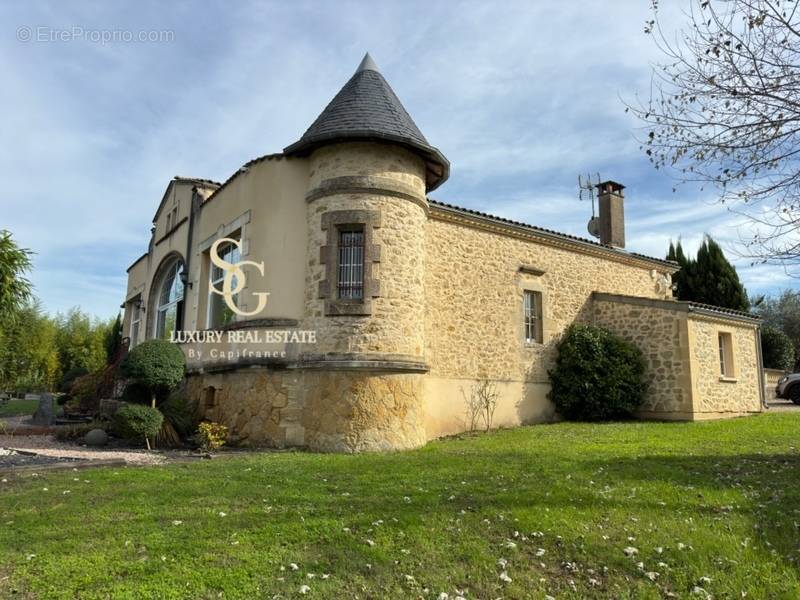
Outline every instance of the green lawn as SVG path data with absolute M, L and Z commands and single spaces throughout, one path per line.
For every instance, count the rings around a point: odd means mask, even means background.
M 32 415 L 37 411 L 39 400 L 10 399 L 6 404 L 0 404 L 0 418 L 5 417 L 10 417 L 24 415 Z
M 798 564 L 800 537 L 800 456 L 797 450 L 800 415 L 783 413 L 727 421 L 675 424 L 544 425 L 438 442 L 414 452 L 359 456 L 276 453 L 149 468 L 112 468 L 11 478 L 0 483 L 0 597 L 67 598 L 301 598 L 301 585 L 310 587 L 304 598 L 438 598 L 441 592 L 467 598 L 620 598 L 707 597 L 692 588 L 699 586 L 719 598 L 800 598 Z M 637 548 L 635 556 L 625 556 L 625 547 Z

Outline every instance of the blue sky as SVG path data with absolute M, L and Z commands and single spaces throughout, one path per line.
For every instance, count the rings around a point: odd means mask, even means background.
M 151 219 L 170 177 L 178 175 L 224 180 L 248 159 L 280 150 L 297 139 L 351 75 L 367 50 L 430 142 L 440 148 L 452 163 L 451 179 L 431 195 L 439 200 L 583 236 L 592 207 L 578 200 L 577 174 L 597 173 L 625 184 L 628 249 L 662 257 L 670 239 L 680 236 L 693 251 L 706 231 L 730 249 L 749 231 L 740 218 L 713 202 L 713 196 L 685 186 L 672 194 L 673 180 L 651 168 L 634 139 L 637 124 L 621 103 L 647 91 L 656 50 L 642 30 L 650 11 L 643 0 L 604 2 L 504 2 L 501 9 L 489 2 L 243 2 L 211 3 L 31 2 L 1 4 L 0 74 L 2 78 L 4 116 L 0 123 L 0 174 L 5 188 L 0 200 L 0 228 L 9 228 L 21 244 L 37 251 L 32 279 L 45 308 L 53 313 L 77 305 L 99 316 L 113 316 L 124 297 L 127 266 L 146 249 Z M 799 285 L 778 267 L 750 267 L 747 260 L 734 260 L 750 293 L 770 292 Z M 92 41 L 103 30 L 170 32 L 171 42 Z M 33 40 L 20 42 L 20 28 L 28 27 Z M 56 35 L 76 38 L 46 41 Z

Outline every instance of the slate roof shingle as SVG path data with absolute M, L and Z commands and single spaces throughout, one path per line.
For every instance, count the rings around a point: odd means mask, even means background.
M 297 142 L 285 148 L 286 155 L 305 155 L 323 145 L 345 140 L 373 140 L 386 141 L 403 145 L 420 155 L 426 162 L 426 184 L 429 191 L 441 185 L 449 176 L 449 162 L 439 150 L 430 145 L 387 82 L 380 73 L 368 53 L 356 72 L 338 93 Z

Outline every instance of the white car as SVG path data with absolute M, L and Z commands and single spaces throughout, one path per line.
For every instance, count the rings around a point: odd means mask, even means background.
M 790 400 L 796 404 L 800 404 L 800 372 L 796 373 L 788 374 L 779 379 L 775 392 L 776 392 L 776 397 Z

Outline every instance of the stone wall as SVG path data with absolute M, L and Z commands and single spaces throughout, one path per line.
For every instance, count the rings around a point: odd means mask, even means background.
M 665 301 L 640 301 L 634 298 L 623 301 L 594 297 L 594 322 L 630 342 L 642 351 L 646 362 L 646 376 L 649 386 L 646 400 L 640 410 L 646 414 L 658 413 L 663 417 L 668 417 L 668 413 L 691 414 L 692 408 L 691 371 L 689 348 L 687 314 L 676 310 L 678 303 Z
M 297 371 L 275 370 L 264 367 L 249 367 L 217 373 L 190 375 L 187 379 L 186 393 L 188 398 L 197 408 L 199 416 L 204 419 L 221 423 L 229 429 L 229 442 L 235 445 L 285 447 L 305 444 L 302 416 L 302 388 Z
M 764 375 L 765 397 L 767 401 L 776 400 L 776 389 L 778 382 L 787 372 L 779 369 L 770 369 L 764 368 Z
M 322 147 L 312 155 L 309 186 L 306 315 L 302 328 L 316 330 L 319 353 L 349 353 L 404 356 L 422 358 L 424 350 L 425 291 L 424 287 L 426 202 L 424 192 L 424 166 L 421 160 L 410 152 L 396 146 L 362 143 Z M 379 246 L 380 260 L 373 265 L 373 277 L 380 282 L 378 294 L 371 302 L 370 314 L 363 316 L 326 316 L 325 299 L 320 297 L 319 284 L 326 278 L 327 270 L 320 260 L 320 249 L 327 243 L 327 231 L 322 228 L 322 215 L 332 211 L 359 211 L 379 213 L 380 226 L 374 229 L 373 243 Z M 412 199 L 395 196 L 394 192 L 408 195 Z
M 755 325 L 737 323 L 727 319 L 714 319 L 693 316 L 689 323 L 690 342 L 692 347 L 694 406 L 695 418 L 712 418 L 720 416 L 741 414 L 762 411 L 761 404 L 759 362 L 757 351 L 757 330 Z M 719 332 L 730 332 L 733 343 L 734 374 L 732 378 L 721 377 L 718 338 Z
M 595 290 L 655 298 L 659 297 L 652 274 L 653 265 L 638 266 L 508 235 L 504 235 L 447 220 L 433 206 L 428 224 L 425 281 L 427 302 L 425 323 L 427 346 L 426 356 L 433 376 L 469 378 L 484 377 L 507 381 L 547 382 L 547 371 L 555 357 L 554 343 L 558 335 L 573 322 L 592 322 L 591 294 Z M 522 296 L 524 288 L 541 291 L 544 299 L 544 343 L 525 346 L 522 325 Z M 519 270 L 524 265 L 534 267 L 544 273 L 536 276 Z
M 348 371 L 332 371 L 310 372 L 304 373 L 305 399 L 303 422 L 306 428 L 306 443 L 311 450 L 338 452 L 354 452 L 408 449 L 423 445 L 428 440 L 425 434 L 422 393 L 422 375 Z
M 196 406 L 200 418 L 225 424 L 229 430 L 228 442 L 234 445 L 279 447 L 306 446 L 311 450 L 329 452 L 354 452 L 404 449 L 418 447 L 428 441 L 425 434 L 421 375 L 366 372 L 293 369 L 275 369 L 267 367 L 249 367 L 217 373 L 193 374 L 187 378 L 186 397 Z

